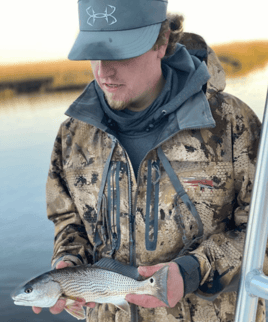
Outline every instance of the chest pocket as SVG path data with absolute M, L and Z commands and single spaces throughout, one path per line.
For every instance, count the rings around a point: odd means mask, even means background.
M 230 202 L 230 199 L 233 194 L 234 187 L 233 172 L 232 164 L 229 162 L 191 162 L 189 165 L 189 162 L 184 162 L 187 164 L 183 165 L 181 161 L 176 168 L 176 161 L 172 165 L 175 171 L 178 175 L 183 186 L 185 190 L 191 199 L 198 203 L 203 201 L 212 204 L 222 206 L 224 202 L 228 199 Z
M 179 179 L 170 164 L 161 147 L 160 146 L 157 150 L 157 152 L 158 156 L 166 172 L 167 173 L 172 184 L 177 193 L 177 195 L 182 201 L 194 218 L 197 224 L 198 231 L 196 237 L 189 240 L 188 241 L 185 235 L 183 237 L 184 246 L 185 245 L 180 254 L 186 253 L 184 252 L 191 247 L 191 245 L 195 243 L 203 237 L 203 224 L 200 216 L 194 204 L 189 197 Z

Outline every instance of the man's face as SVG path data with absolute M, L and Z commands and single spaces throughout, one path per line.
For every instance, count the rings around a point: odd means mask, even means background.
M 127 107 L 133 110 L 141 110 L 150 105 L 150 101 L 153 96 L 155 96 L 155 92 L 159 86 L 159 82 L 162 76 L 161 63 L 162 53 L 164 50 L 159 49 L 155 51 L 151 50 L 140 56 L 124 60 L 112 61 L 91 61 L 92 70 L 95 78 L 103 92 L 110 107 L 116 110 L 122 110 Z

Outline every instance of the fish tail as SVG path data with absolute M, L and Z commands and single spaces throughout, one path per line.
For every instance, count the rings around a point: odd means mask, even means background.
M 168 276 L 169 266 L 166 265 L 155 273 L 154 275 L 147 279 L 152 286 L 152 295 L 156 297 L 167 305 L 169 306 L 167 295 L 167 284 Z

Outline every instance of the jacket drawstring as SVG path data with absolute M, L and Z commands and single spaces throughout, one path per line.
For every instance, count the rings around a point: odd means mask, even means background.
M 184 189 L 179 179 L 170 164 L 161 147 L 158 147 L 157 151 L 159 159 L 160 159 L 162 163 L 164 168 L 168 175 L 178 195 L 187 207 L 192 214 L 196 221 L 198 226 L 198 232 L 197 237 L 190 241 L 186 240 L 185 236 L 184 235 L 183 241 L 185 246 L 184 247 L 179 253 L 179 255 L 183 255 L 191 246 L 193 244 L 199 240 L 203 237 L 203 224 L 201 220 L 200 216 L 195 206 Z

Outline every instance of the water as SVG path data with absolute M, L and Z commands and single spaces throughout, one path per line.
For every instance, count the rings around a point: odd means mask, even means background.
M 1 322 L 43 322 L 47 321 L 64 322 L 75 321 L 75 319 L 65 312 L 58 315 L 51 315 L 47 309 L 43 309 L 41 315 L 36 315 L 32 312 L 30 307 L 15 306 L 10 298 L 10 294 L 15 287 L 23 281 L 50 269 L 50 260 L 52 255 L 53 233 L 53 224 L 46 219 L 45 186 L 51 152 L 55 137 L 60 124 L 67 117 L 63 115 L 67 108 L 79 94 L 79 92 L 66 93 L 43 94 L 17 97 L 8 101 L 0 102 L 0 126 L 1 132 L 0 151 L 1 155 L 0 164 L 0 196 L 1 200 L 0 215 L 0 253 L 1 257 L 0 266 L 0 312 Z M 267 87 L 268 73 L 268 67 L 263 70 L 255 73 L 246 78 L 228 80 L 226 91 L 237 96 L 253 108 L 257 115 L 262 119 Z
M 53 224 L 46 219 L 45 186 L 52 146 L 60 123 L 66 118 L 63 114 L 69 104 L 74 100 L 78 93 L 71 94 L 47 94 L 35 96 L 25 96 L 13 99 L 2 104 L 0 109 L 1 133 L 0 151 L 1 155 L 0 167 L 1 171 L 0 176 L 1 180 L 0 193 L 1 202 L 0 217 L 0 244 L 1 251 L 0 274 L 0 317 L 1 322 L 25 321 L 30 322 L 57 321 L 67 322 L 75 319 L 65 312 L 57 316 L 52 316 L 46 308 L 40 315 L 35 315 L 29 307 L 23 307 L 15 306 L 9 296 L 10 292 L 23 281 L 50 269 L 50 261 L 52 254 L 53 230 Z
M 255 112 L 262 122 L 265 101 L 267 92 L 268 82 L 268 65 L 266 65 L 266 68 L 258 70 L 252 73 L 246 77 L 235 78 L 231 79 L 227 79 L 225 92 L 235 95 L 251 107 Z

